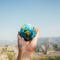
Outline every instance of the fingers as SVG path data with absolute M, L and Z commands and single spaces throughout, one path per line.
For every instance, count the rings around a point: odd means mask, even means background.
M 20 40 L 23 38 L 19 35 L 17 36 L 19 41 Z
M 36 34 L 35 38 L 39 38 L 40 36 L 40 27 L 37 27 L 36 30 L 37 34 Z
M 28 44 L 29 43 L 25 41 L 24 38 L 22 38 L 19 34 L 18 37 L 18 44 L 24 46 Z
M 40 27 L 37 27 L 36 30 L 36 32 L 40 32 Z
M 19 34 L 18 37 L 18 48 L 22 48 L 23 46 L 23 41 L 21 36 Z
M 36 30 L 37 34 L 36 35 L 31 42 L 32 47 L 33 46 L 36 46 L 37 44 L 38 39 L 39 41 L 40 35 L 40 27 L 37 27 Z

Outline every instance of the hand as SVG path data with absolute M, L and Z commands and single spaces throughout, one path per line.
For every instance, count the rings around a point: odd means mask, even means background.
M 38 28 L 40 27 L 36 28 L 36 32 L 37 32 L 36 36 L 30 41 L 25 41 L 19 34 L 18 32 L 18 47 L 19 51 L 18 55 L 17 60 L 32 60 L 32 55 L 35 50 L 37 43 L 37 41 L 40 37 L 40 28 Z
M 40 28 L 38 27 L 36 28 L 36 32 L 37 32 L 36 36 L 31 41 L 26 41 L 19 35 L 19 33 L 18 33 L 18 48 L 25 48 L 25 49 L 27 48 L 28 50 L 32 50 L 32 48 L 36 48 L 37 41 L 40 36 Z M 31 48 L 31 47 L 33 47 Z M 33 49 L 33 50 L 35 50 Z

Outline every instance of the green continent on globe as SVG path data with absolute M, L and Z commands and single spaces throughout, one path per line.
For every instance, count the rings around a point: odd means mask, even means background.
M 22 25 L 22 27 L 19 32 L 20 36 L 24 38 L 25 41 L 30 41 L 35 37 L 37 32 L 36 33 L 36 29 L 31 25 L 29 24 L 26 24 Z

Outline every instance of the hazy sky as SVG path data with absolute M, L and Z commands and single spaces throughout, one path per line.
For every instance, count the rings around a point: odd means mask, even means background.
M 19 29 L 19 25 L 27 23 L 29 23 L 33 25 L 37 25 L 38 26 L 39 24 L 41 31 L 41 35 L 39 36 L 44 37 L 53 37 L 60 36 L 60 0 L 0 0 L 0 40 L 16 40 L 17 38 L 17 32 Z

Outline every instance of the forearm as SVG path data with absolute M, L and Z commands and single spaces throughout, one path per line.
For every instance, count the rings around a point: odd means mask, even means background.
M 17 60 L 21 60 L 22 50 L 23 49 L 18 49 L 18 53 Z
M 28 54 L 27 50 L 24 54 L 23 52 L 20 48 L 19 50 L 17 60 L 31 60 L 31 55 L 30 57 L 31 53 L 29 52 Z M 25 55 L 25 53 L 26 53 L 26 54 Z

